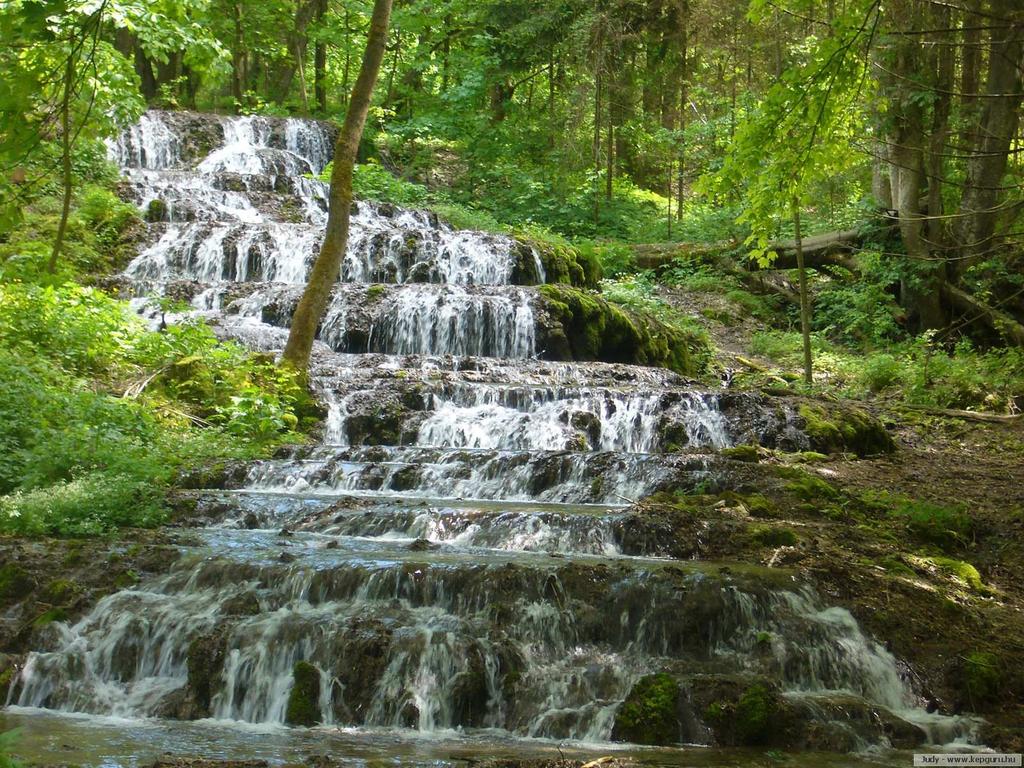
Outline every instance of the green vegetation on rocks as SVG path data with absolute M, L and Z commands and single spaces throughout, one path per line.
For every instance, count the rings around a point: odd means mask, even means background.
M 751 746 L 765 746 L 773 744 L 784 744 L 789 724 L 785 707 L 778 694 L 763 683 L 756 683 L 749 686 L 736 697 L 712 702 L 705 711 L 705 719 L 712 728 L 718 742 L 724 745 Z
M 612 733 L 612 739 L 647 745 L 669 745 L 680 741 L 680 721 L 679 706 L 680 688 L 678 683 L 670 674 L 661 673 L 641 678 L 634 686 L 617 712 Z
M 541 320 L 538 336 L 538 345 L 550 359 L 596 360 L 663 367 L 688 375 L 696 374 L 705 366 L 710 351 L 706 336 L 695 328 L 667 324 L 650 315 L 614 305 L 599 295 L 563 285 L 544 285 L 539 288 L 546 320 Z
M 321 680 L 319 670 L 309 662 L 299 661 L 293 667 L 293 686 L 289 694 L 285 718 L 289 725 L 310 727 L 320 722 L 320 713 L 319 704 Z
M 891 452 L 895 446 L 892 438 L 881 423 L 861 409 L 851 406 L 834 406 L 827 412 L 821 405 L 805 404 L 800 406 L 799 412 L 803 423 L 803 428 L 815 450 L 827 453 L 846 451 L 862 456 Z

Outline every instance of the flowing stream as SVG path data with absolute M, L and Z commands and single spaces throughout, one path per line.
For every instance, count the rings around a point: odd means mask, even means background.
M 208 735 L 245 727 L 281 734 L 298 663 L 311 664 L 317 678 L 316 719 L 355 756 L 382 749 L 397 762 L 430 762 L 408 745 L 456 739 L 471 754 L 543 752 L 548 739 L 590 744 L 610 741 L 617 712 L 636 681 L 654 672 L 671 671 L 693 704 L 680 720 L 680 743 L 709 743 L 701 692 L 725 680 L 771 678 L 798 710 L 852 750 L 888 743 L 877 717 L 853 717 L 855 710 L 883 711 L 933 745 L 970 737 L 970 721 L 926 714 L 895 658 L 861 631 L 852 616 L 782 569 L 731 568 L 658 559 L 632 536 L 626 504 L 654 490 L 713 482 L 715 450 L 734 444 L 744 426 L 715 393 L 692 388 L 672 373 L 628 366 L 539 360 L 535 340 L 543 262 L 534 250 L 506 236 L 453 230 L 429 214 L 359 202 L 342 276 L 315 348 L 312 383 L 330 409 L 320 443 L 254 465 L 238 488 L 204 493 L 199 505 L 210 524 L 197 532 L 197 543 L 168 574 L 107 597 L 74 625 L 58 624 L 10 689 L 7 718 L 62 715 L 70 732 L 86 721 L 121 734 L 74 762 L 122 762 L 159 742 L 230 757 L 252 755 L 244 737 Z M 196 313 L 257 349 L 278 350 L 326 224 L 327 188 L 313 178 L 330 160 L 331 131 L 315 121 L 150 114 L 110 146 L 151 226 L 151 242 L 124 271 L 147 313 L 147 295 L 187 288 Z

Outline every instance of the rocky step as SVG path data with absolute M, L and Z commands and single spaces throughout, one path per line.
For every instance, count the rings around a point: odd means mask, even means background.
M 125 273 L 130 279 L 304 283 L 322 240 L 328 192 L 325 184 L 299 176 L 261 177 L 220 173 L 211 177 L 146 171 L 134 173 L 135 182 L 124 193 L 139 205 L 160 239 L 142 252 Z M 340 276 L 343 282 L 368 283 L 443 283 L 467 285 L 537 284 L 544 281 L 545 270 L 537 249 L 506 236 L 452 229 L 430 213 L 397 208 L 385 204 L 353 203 L 349 245 Z M 272 184 L 277 193 L 261 191 L 261 187 Z
M 663 488 L 685 489 L 729 487 L 731 472 L 745 469 L 745 465 L 702 453 L 659 455 L 606 452 L 589 452 L 458 449 L 411 446 L 346 447 L 328 445 L 301 449 L 283 457 L 255 463 L 244 478 L 231 478 L 231 488 L 308 495 L 390 495 L 401 493 L 411 497 L 611 504 L 628 504 Z
M 123 169 L 184 170 L 195 168 L 222 148 L 244 146 L 249 151 L 267 149 L 285 150 L 306 160 L 316 174 L 326 165 L 332 153 L 337 130 L 332 124 L 308 119 L 282 118 L 255 116 L 238 118 L 198 112 L 150 110 L 108 145 L 112 157 Z
M 286 557 L 292 550 L 309 549 L 300 541 L 280 548 L 274 538 L 236 531 L 226 555 L 184 564 L 166 578 L 108 598 L 49 653 L 34 654 L 14 699 L 22 705 L 110 712 L 113 703 L 146 714 L 193 713 L 256 722 L 283 722 L 298 662 L 311 667 L 331 698 L 315 697 L 318 720 L 332 720 L 324 705 L 330 701 L 342 722 L 431 728 L 486 724 L 480 715 L 496 713 L 492 725 L 549 737 L 584 732 L 548 714 L 600 705 L 614 708 L 646 667 L 690 660 L 712 673 L 754 666 L 766 673 L 779 667 L 792 688 L 833 689 L 857 684 L 865 695 L 884 695 L 889 687 L 885 652 L 860 636 L 855 623 L 824 614 L 813 596 L 779 571 L 737 574 L 706 567 L 568 561 L 536 556 L 479 557 L 477 553 L 413 552 L 346 539 L 341 547 Z M 457 707 L 462 696 L 449 686 L 476 671 L 474 707 Z M 769 653 L 755 653 L 764 634 L 779 638 Z M 167 697 L 187 682 L 193 701 Z M 416 720 L 400 714 L 410 699 L 418 706 Z M 859 655 L 838 652 L 840 642 L 860 648 Z M 374 701 L 387 709 L 375 715 Z M 356 706 L 359 694 L 371 699 Z
M 201 222 L 222 224 L 268 222 L 291 223 L 322 222 L 327 212 L 327 185 L 305 176 L 277 175 L 273 176 L 232 173 L 199 174 L 193 171 L 170 171 L 128 170 L 120 188 L 121 197 L 139 207 L 150 224 Z
M 255 492 L 203 492 L 195 495 L 192 520 L 222 527 L 314 533 L 329 537 L 346 536 L 401 543 L 416 551 L 455 547 L 568 554 L 644 555 L 644 526 L 621 508 L 601 505 L 570 505 L 413 499 L 399 495 L 379 498 L 345 497 L 336 500 L 287 494 L 267 494 Z
M 281 548 L 277 537 L 237 531 L 230 534 L 235 544 L 213 558 L 205 550 L 164 578 L 108 597 L 87 618 L 56 639 L 54 651 L 31 655 L 12 695 L 16 704 L 111 714 L 212 717 L 257 722 L 325 723 L 439 728 L 488 726 L 550 738 L 609 738 L 613 713 L 648 669 L 701 668 L 708 674 L 772 674 L 786 690 L 851 691 L 885 707 L 909 698 L 890 656 L 862 636 L 851 616 L 823 610 L 814 594 L 778 569 L 733 573 L 717 568 L 629 562 L 608 563 L 524 555 L 480 558 L 477 553 L 415 552 L 347 539 L 336 549 L 310 546 L 298 536 Z M 224 532 L 211 534 L 210 545 L 223 547 Z

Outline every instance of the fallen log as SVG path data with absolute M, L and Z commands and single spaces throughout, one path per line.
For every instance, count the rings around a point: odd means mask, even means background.
M 972 421 L 996 423 L 1014 423 L 1024 418 L 1024 414 L 998 414 L 951 409 L 912 404 L 901 403 L 893 406 L 897 409 L 918 411 L 933 415 Z
M 641 269 L 657 269 L 667 265 L 678 259 L 689 260 L 718 260 L 725 256 L 734 257 L 742 247 L 738 242 L 722 241 L 714 244 L 645 244 L 634 246 L 633 255 L 636 266 Z M 806 238 L 804 242 L 805 263 L 810 268 L 820 269 L 832 266 L 839 266 L 855 272 L 860 270 L 851 255 L 857 252 L 863 243 L 863 236 L 855 230 L 824 233 Z M 779 240 L 769 244 L 768 248 L 778 254 L 774 262 L 764 270 L 793 269 L 796 265 L 796 240 Z M 753 262 L 739 256 L 737 262 L 750 264 L 752 272 L 761 269 Z
M 947 283 L 942 286 L 943 296 L 949 305 L 966 314 L 974 315 L 972 321 L 981 321 L 1009 342 L 1024 347 L 1024 326 L 1009 314 L 997 308 L 986 304 L 965 291 Z

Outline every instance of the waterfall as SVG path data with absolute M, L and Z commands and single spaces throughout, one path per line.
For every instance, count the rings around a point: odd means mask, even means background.
M 608 741 L 617 712 L 639 678 L 668 669 L 692 692 L 716 679 L 769 679 L 825 725 L 837 719 L 829 702 L 854 700 L 906 720 L 927 742 L 968 735 L 969 720 L 925 715 L 891 654 L 864 633 L 847 610 L 829 606 L 794 574 L 775 568 L 728 568 L 665 559 L 647 532 L 663 523 L 626 505 L 656 490 L 699 489 L 716 478 L 713 452 L 737 442 L 740 431 L 718 393 L 702 390 L 666 371 L 601 363 L 557 363 L 537 360 L 537 290 L 528 284 L 546 277 L 538 251 L 505 235 L 455 230 L 431 214 L 361 201 L 354 208 L 350 244 L 314 352 L 310 382 L 329 409 L 319 441 L 252 464 L 238 487 L 199 494 L 196 515 L 205 522 L 170 573 L 107 596 L 74 624 L 56 623 L 11 686 L 8 704 L 123 718 L 172 718 L 267 724 L 285 723 L 297 662 L 312 665 L 320 692 L 312 706 L 322 724 L 410 730 L 497 729 L 508 737 Z M 108 147 L 127 177 L 126 188 L 150 222 L 152 238 L 123 274 L 141 296 L 190 280 L 195 308 L 221 331 L 261 350 L 280 350 L 326 223 L 327 186 L 313 178 L 330 162 L 333 129 L 310 120 L 149 112 Z M 882 730 L 869 730 L 863 744 L 886 743 Z

